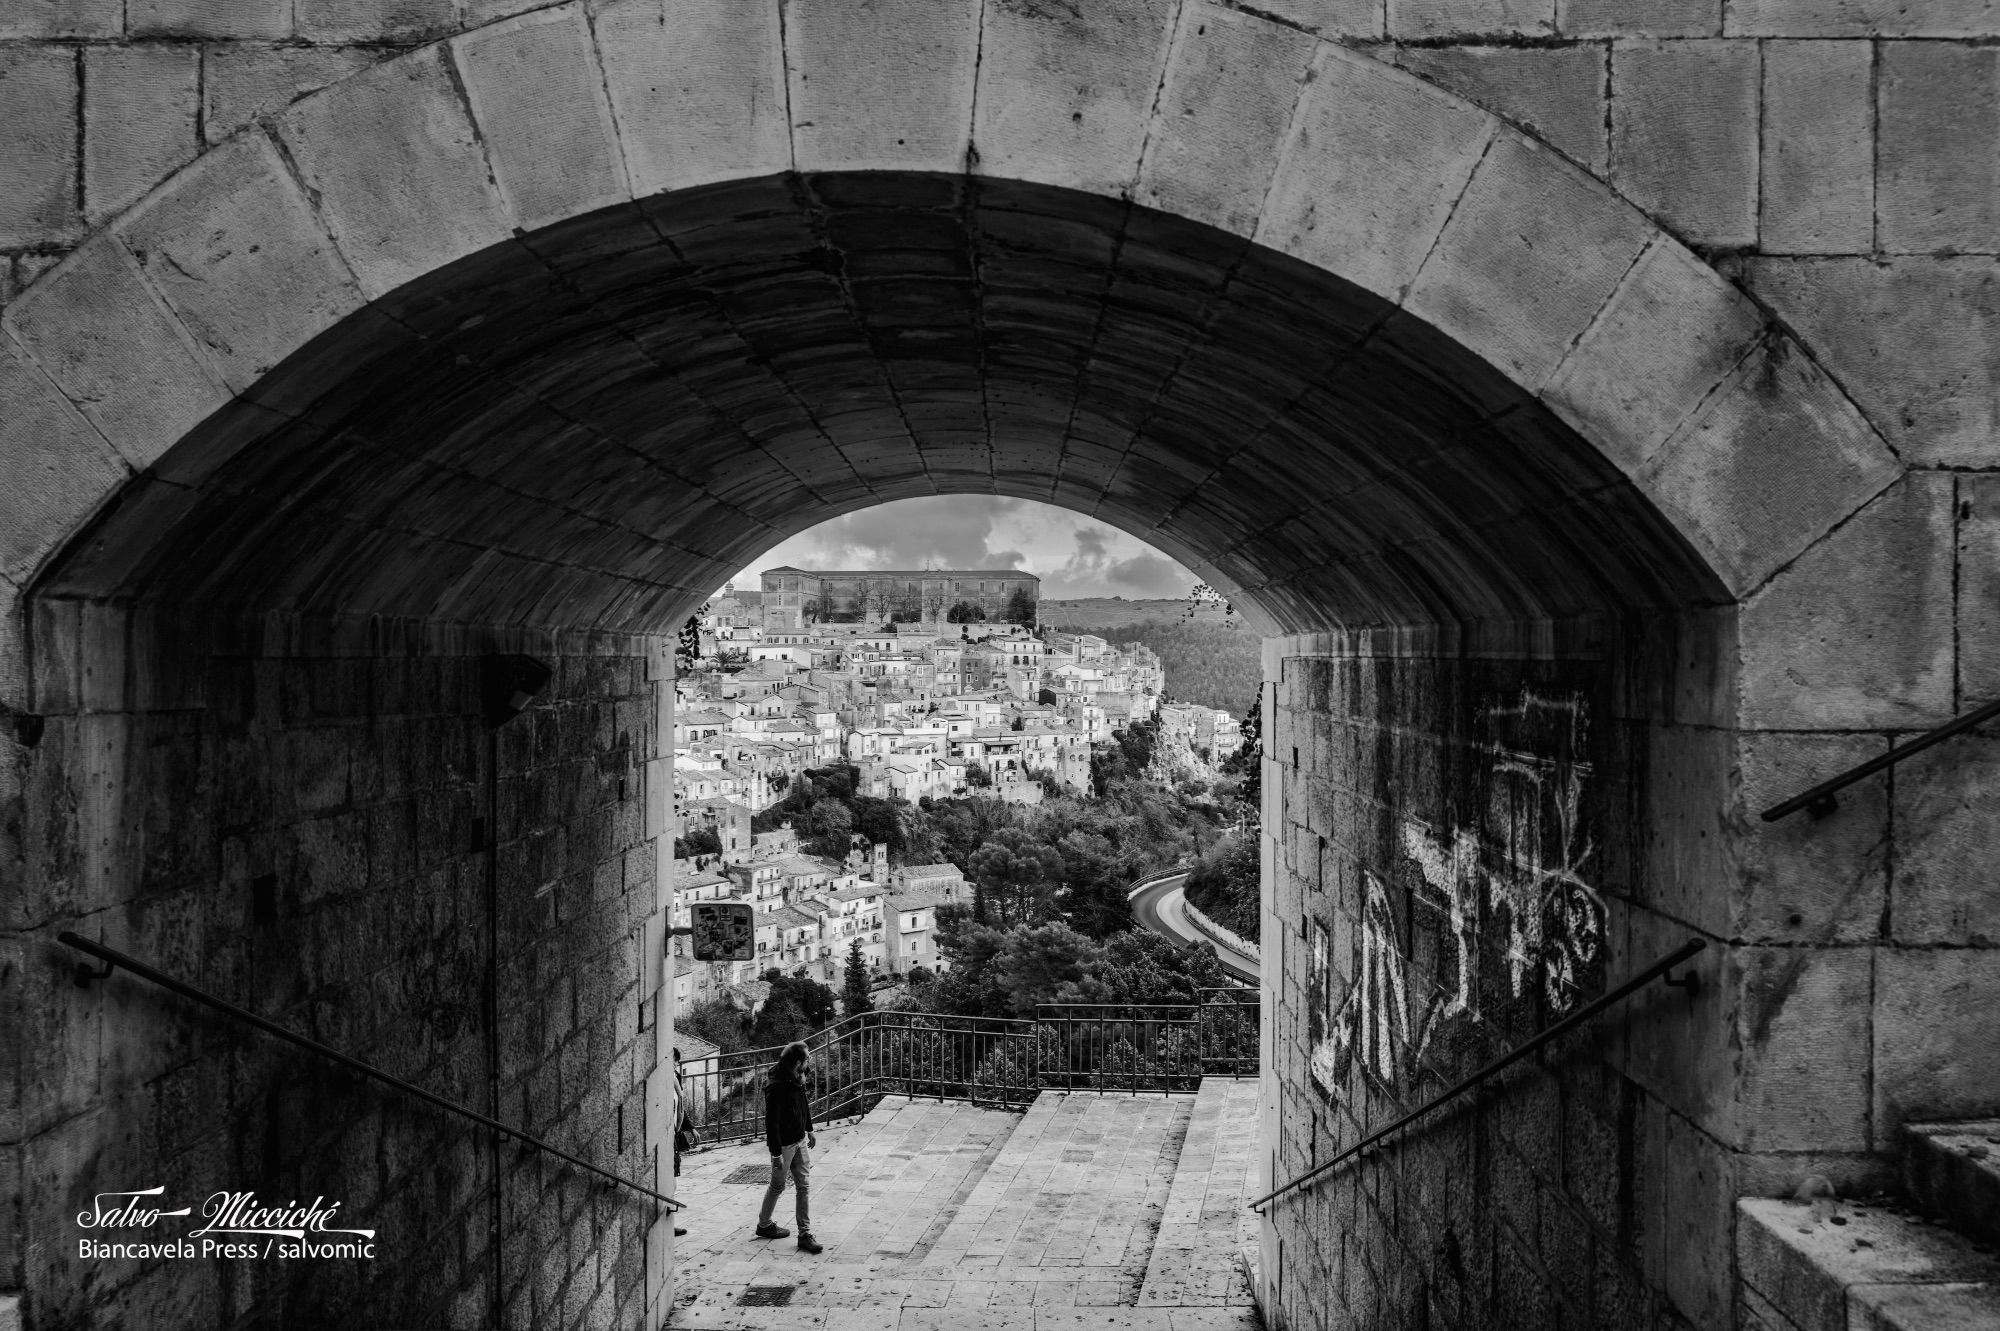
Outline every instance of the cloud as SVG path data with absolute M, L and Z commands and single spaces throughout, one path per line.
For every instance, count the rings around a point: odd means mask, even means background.
M 1040 575 L 1045 598 L 1123 595 L 1184 597 L 1196 580 L 1186 569 L 1135 538 L 1078 513 L 1028 500 L 982 495 L 952 495 L 896 501 L 829 520 L 779 544 L 739 575 L 739 585 L 755 586 L 758 571 L 785 563 L 808 568 L 1022 568 Z

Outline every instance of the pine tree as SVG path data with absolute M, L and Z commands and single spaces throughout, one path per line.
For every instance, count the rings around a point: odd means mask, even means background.
M 842 1000 L 845 1017 L 873 1011 L 868 968 L 862 953 L 860 939 L 851 941 L 845 966 Z

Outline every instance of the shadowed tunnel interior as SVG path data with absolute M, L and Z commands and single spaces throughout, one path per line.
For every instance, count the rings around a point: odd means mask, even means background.
M 1682 542 L 1596 450 L 1480 359 L 1363 289 L 1222 232 L 1126 204 L 1053 188 L 912 174 L 767 178 L 658 197 L 522 236 L 434 273 L 336 325 L 167 454 L 40 581 L 43 595 L 467 623 L 655 628 L 674 622 L 758 550 L 831 515 L 914 494 L 979 491 L 1044 500 L 1096 515 L 1204 572 L 1269 630 L 1541 620 L 1726 599 Z

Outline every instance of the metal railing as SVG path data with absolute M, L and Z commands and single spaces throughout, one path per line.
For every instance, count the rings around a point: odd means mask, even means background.
M 1258 1004 L 1255 990 L 1200 990 L 1198 1003 L 1150 1005 L 1042 1004 L 1034 1020 L 895 1011 L 856 1014 L 805 1039 L 811 1053 L 805 1077 L 816 1122 L 864 1114 L 886 1095 L 961 1100 L 1007 1108 L 1025 1108 L 1043 1090 L 1087 1090 L 1135 1094 L 1193 1092 L 1204 1075 L 1254 1075 L 1258 1065 Z M 682 1096 L 689 1118 L 706 1143 L 753 1139 L 764 1132 L 763 1089 L 782 1045 L 682 1059 Z
M 1764 822 L 1775 822 L 1801 810 L 1809 810 L 1816 817 L 1823 817 L 1838 807 L 1837 793 L 1848 786 L 2000 715 L 2000 700 L 1995 700 L 1930 731 L 1905 744 L 1858 765 L 1762 812 L 1760 816 Z
M 660 1202 L 674 1212 L 685 1208 L 675 1198 L 612 1172 L 477 1111 L 436 1094 L 324 1044 L 290 1030 L 255 1013 L 154 968 L 133 957 L 65 930 L 59 933 L 57 941 L 106 963 L 101 972 L 79 964 L 79 983 L 109 978 L 114 969 L 121 969 L 207 1007 L 452 1114 L 480 1124 L 505 1138 L 555 1157 L 604 1180 Z
M 1367 1135 L 1327 1160 L 1249 1203 L 1249 1209 L 1261 1211 L 1277 1198 L 1308 1186 L 1331 1171 L 1436 1110 L 1488 1082 L 1505 1069 L 1590 1020 L 1658 978 L 1667 977 L 1667 984 L 1691 989 L 1695 982 L 1692 974 L 1674 980 L 1668 973 L 1706 948 L 1704 939 L 1692 939 L 1597 999 L 1505 1053 L 1411 1111 Z

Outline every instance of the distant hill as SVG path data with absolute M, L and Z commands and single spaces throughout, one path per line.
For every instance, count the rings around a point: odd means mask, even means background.
M 1182 599 L 1126 600 L 1114 597 L 1040 601 L 1037 615 L 1042 623 L 1099 633 L 1115 643 L 1142 642 L 1159 654 L 1165 674 L 1167 694 L 1173 699 L 1227 710 L 1241 719 L 1254 702 L 1261 679 L 1261 638 L 1219 607 L 1189 614 L 1189 602 Z

